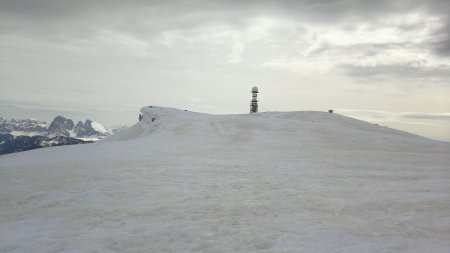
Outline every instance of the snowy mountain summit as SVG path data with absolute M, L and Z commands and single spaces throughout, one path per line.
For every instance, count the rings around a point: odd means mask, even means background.
M 266 145 L 279 146 L 284 149 L 289 147 L 295 150 L 303 147 L 332 149 L 352 148 L 377 149 L 416 148 L 422 145 L 432 145 L 438 142 L 416 135 L 332 113 L 313 111 L 285 112 L 265 112 L 253 114 L 221 115 L 210 115 L 172 108 L 153 106 L 146 106 L 141 109 L 142 121 L 119 134 L 107 138 L 103 141 L 143 139 L 151 139 L 152 143 L 158 140 L 165 145 L 195 145 L 190 150 L 204 147 L 208 149 L 216 146 L 221 149 L 228 148 L 235 151 L 240 150 L 257 150 L 260 145 Z
M 0 188 L 2 205 L 0 205 L 0 252 L 326 252 L 447 252 L 450 247 L 448 224 L 450 220 L 450 208 L 448 204 L 450 173 L 450 144 L 326 112 L 268 112 L 234 115 L 211 115 L 164 107 L 146 106 L 141 109 L 142 121 L 118 133 L 91 144 L 48 148 L 0 156 Z

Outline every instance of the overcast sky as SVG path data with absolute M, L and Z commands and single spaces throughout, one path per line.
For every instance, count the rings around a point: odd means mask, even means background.
M 109 125 L 120 124 L 130 125 L 136 122 L 139 108 L 145 105 L 159 105 L 215 114 L 248 113 L 251 87 L 257 85 L 260 90 L 260 111 L 293 111 L 334 109 L 338 113 L 437 139 L 450 141 L 450 0 L 306 0 L 274 1 L 254 0 L 203 1 L 85 0 L 0 0 L 0 117 L 51 119 L 58 114 L 77 120 L 89 118 Z

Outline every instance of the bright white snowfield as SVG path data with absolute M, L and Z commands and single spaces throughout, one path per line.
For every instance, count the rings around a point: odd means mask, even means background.
M 47 148 L 0 156 L 0 252 L 287 252 L 450 252 L 450 143 L 439 142 L 339 115 L 321 112 L 273 112 L 237 115 L 209 115 L 168 108 L 144 107 L 144 120 L 120 133 L 93 144 Z

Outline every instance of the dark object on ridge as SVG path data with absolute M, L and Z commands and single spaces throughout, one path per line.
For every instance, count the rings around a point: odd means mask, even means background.
M 139 120 L 140 122 L 143 118 L 143 115 L 141 114 L 139 114 Z
M 333 110 L 328 110 L 329 113 L 333 113 Z

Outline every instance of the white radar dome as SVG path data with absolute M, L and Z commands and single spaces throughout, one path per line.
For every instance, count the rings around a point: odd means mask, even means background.
M 252 92 L 258 92 L 258 88 L 256 86 L 252 88 Z

